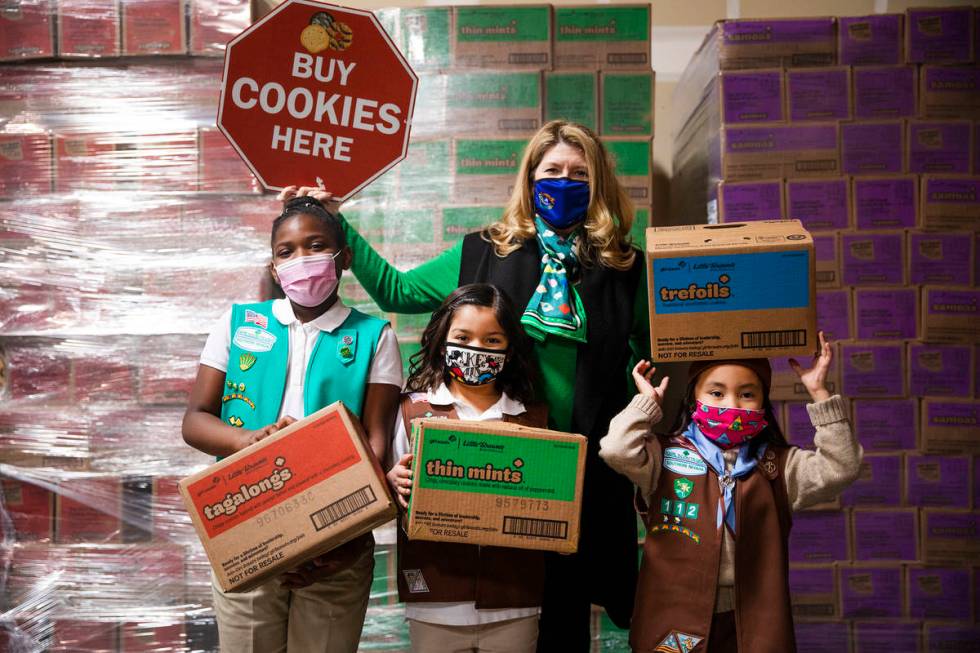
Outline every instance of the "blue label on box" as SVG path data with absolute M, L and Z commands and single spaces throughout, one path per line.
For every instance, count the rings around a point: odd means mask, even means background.
M 809 253 L 806 249 L 790 251 L 655 259 L 652 265 L 656 313 L 662 315 L 692 313 L 790 308 L 804 308 L 810 305 Z

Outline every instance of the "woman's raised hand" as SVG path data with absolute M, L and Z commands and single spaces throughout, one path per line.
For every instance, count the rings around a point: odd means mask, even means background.
M 320 201 L 325 207 L 330 214 L 335 215 L 339 213 L 341 202 L 335 199 L 332 193 L 316 187 L 300 186 L 289 186 L 282 189 L 276 198 L 284 203 L 296 197 L 300 197 L 309 196 Z

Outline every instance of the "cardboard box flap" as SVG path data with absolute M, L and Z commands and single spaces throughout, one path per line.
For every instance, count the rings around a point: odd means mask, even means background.
M 799 248 L 801 244 L 812 243 L 812 237 L 803 227 L 799 220 L 763 220 L 765 221 L 742 222 L 708 225 L 695 225 L 671 227 L 652 227 L 647 229 L 647 251 L 651 253 L 670 252 L 683 248 L 695 250 L 700 249 L 735 248 L 752 251 L 753 246 L 762 246 L 768 249 L 778 248 L 779 243 L 783 243 L 792 248 Z

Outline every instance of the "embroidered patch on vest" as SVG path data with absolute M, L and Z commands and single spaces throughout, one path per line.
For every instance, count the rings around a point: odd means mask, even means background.
M 654 650 L 661 653 L 690 653 L 704 638 L 673 630 L 669 633 Z
M 266 352 L 271 350 L 278 337 L 269 332 L 255 327 L 243 326 L 239 326 L 236 330 L 233 339 L 233 343 L 244 350 L 252 352 Z
M 420 569 L 405 569 L 403 572 L 410 593 L 426 593 L 431 592 Z
M 249 309 L 245 310 L 244 322 L 254 324 L 264 329 L 268 329 L 268 319 L 265 315 Z
M 759 465 L 764 474 L 771 480 L 774 480 L 778 474 L 778 468 L 776 462 L 776 454 L 771 450 L 767 450 L 762 460 Z
M 240 355 L 239 360 L 239 366 L 240 370 L 244 372 L 247 371 L 253 367 L 257 359 L 253 354 L 247 352 Z
M 671 447 L 664 450 L 663 463 L 665 468 L 675 473 L 693 476 L 705 475 L 707 471 L 707 464 L 695 453 L 688 449 L 680 447 Z
M 658 532 L 677 533 L 686 536 L 698 544 L 700 544 L 700 536 L 688 528 L 680 526 L 676 524 L 657 524 L 659 525 L 654 525 L 649 528 L 649 533 L 652 534 Z
M 340 337 L 338 341 L 337 354 L 338 358 L 342 363 L 347 364 L 354 360 L 356 353 L 357 339 L 357 335 L 356 331 L 350 331 L 344 330 L 339 332 Z
M 241 382 L 237 383 L 227 379 L 225 385 L 231 392 L 231 393 L 222 397 L 222 403 L 226 403 L 233 400 L 239 400 L 243 402 L 253 410 L 255 410 L 255 403 L 245 395 L 246 385 Z M 233 425 L 240 426 L 240 425 L 233 424 Z
M 694 482 L 686 478 L 674 479 L 674 492 L 679 499 L 685 499 L 690 495 L 694 488 Z

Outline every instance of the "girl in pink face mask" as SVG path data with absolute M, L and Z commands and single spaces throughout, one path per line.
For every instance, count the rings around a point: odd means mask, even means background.
M 815 430 L 813 451 L 789 445 L 782 434 L 769 398 L 772 371 L 766 358 L 692 362 L 681 412 L 667 435 L 655 434 L 651 428 L 660 421 L 668 378 L 652 383 L 655 368 L 645 360 L 637 364 L 632 373 L 638 392 L 628 407 L 612 420 L 608 434 L 600 441 L 600 457 L 636 484 L 636 505 L 648 528 L 630 636 L 635 651 L 670 650 L 710 653 L 749 651 L 753 653 L 782 653 L 796 651 L 788 588 L 788 540 L 792 511 L 833 499 L 858 477 L 862 451 L 849 426 L 846 400 L 827 391 L 826 381 L 833 350 L 820 332 L 820 352 L 807 369 L 794 360 L 789 363 L 814 401 L 806 407 Z

